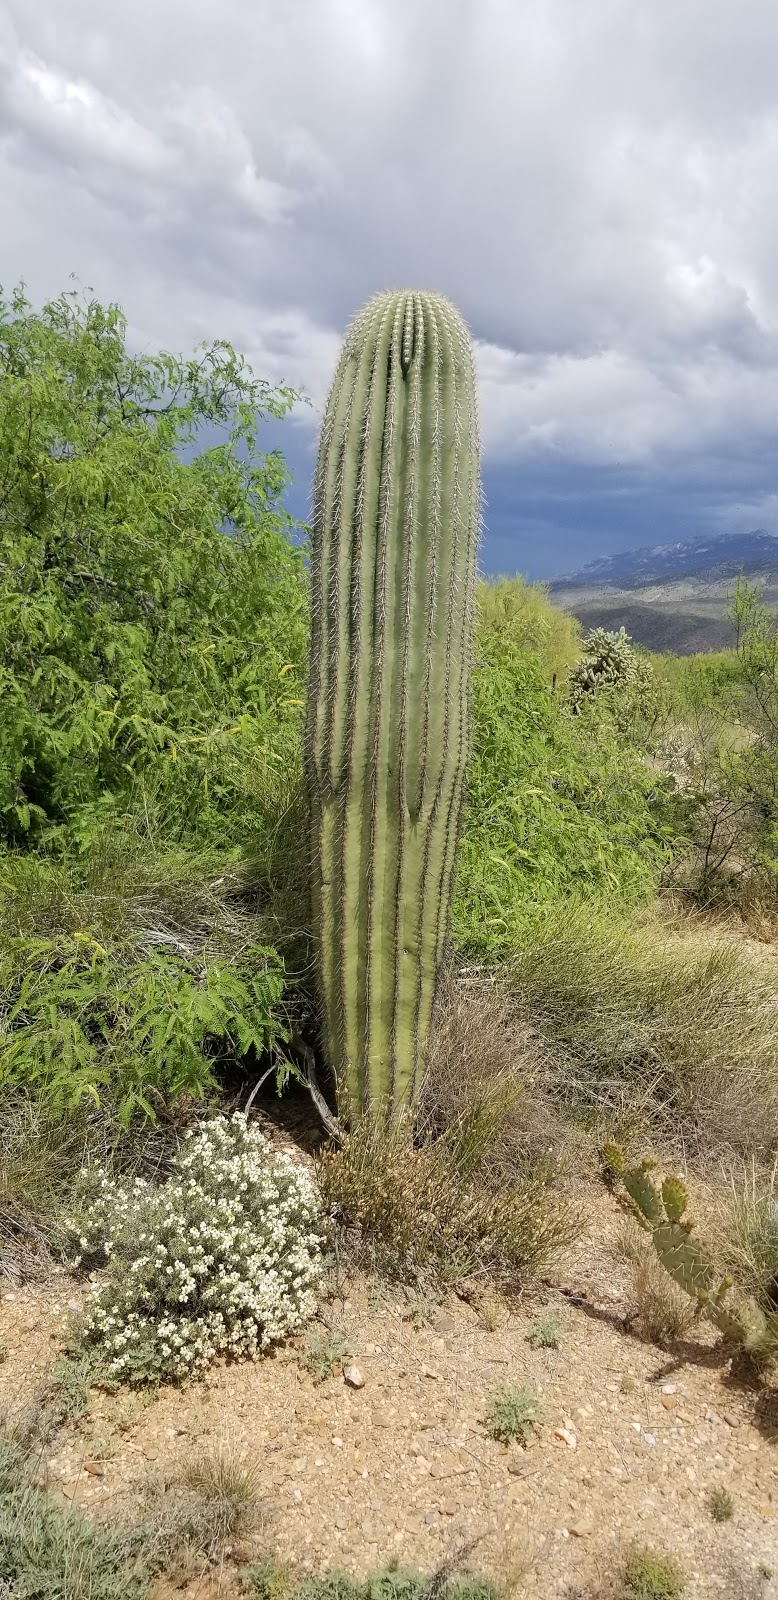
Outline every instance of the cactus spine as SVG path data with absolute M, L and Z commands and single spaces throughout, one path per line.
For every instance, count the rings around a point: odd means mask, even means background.
M 312 631 L 306 729 L 306 773 L 311 820 L 313 917 L 319 934 L 319 969 L 325 1048 L 348 1113 L 398 1107 L 411 1098 L 423 1066 L 436 980 L 445 938 L 469 734 L 469 676 L 480 509 L 479 459 L 472 350 L 465 324 L 447 300 L 421 292 L 388 292 L 368 301 L 347 332 L 325 411 L 314 488 L 312 563 Z

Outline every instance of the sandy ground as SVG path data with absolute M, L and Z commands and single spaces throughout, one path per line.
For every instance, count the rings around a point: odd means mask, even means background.
M 203 1447 L 224 1442 L 257 1464 L 267 1516 L 264 1529 L 229 1554 L 219 1571 L 195 1577 L 181 1592 L 193 1599 L 237 1592 L 238 1564 L 268 1550 L 307 1574 L 332 1566 L 360 1575 L 395 1558 L 404 1566 L 429 1570 L 468 1547 L 470 1566 L 517 1579 L 517 1593 L 538 1597 L 615 1595 L 625 1553 L 633 1543 L 658 1543 L 673 1553 L 687 1570 L 689 1597 L 778 1597 L 778 1443 L 772 1443 L 754 1392 L 736 1382 L 711 1343 L 688 1344 L 671 1357 L 623 1328 L 629 1293 L 605 1242 L 612 1216 L 603 1195 L 592 1240 L 570 1253 L 549 1284 L 524 1302 L 485 1316 L 457 1298 L 432 1311 L 432 1323 L 416 1326 L 399 1291 L 357 1277 L 327 1309 L 328 1319 L 346 1334 L 365 1387 L 351 1390 L 340 1371 L 316 1386 L 291 1348 L 255 1364 L 222 1366 L 182 1390 L 164 1386 L 153 1400 L 95 1393 L 89 1417 L 65 1428 L 41 1462 L 41 1476 L 61 1495 L 102 1520 L 133 1515 L 141 1484 L 149 1473 L 174 1470 Z M 0 1370 L 0 1408 L 16 1408 L 30 1392 L 61 1344 L 64 1323 L 84 1292 L 74 1279 L 5 1291 L 0 1302 L 0 1335 L 10 1351 Z M 528 1448 L 498 1445 L 485 1431 L 485 1407 L 495 1388 L 508 1382 L 536 1385 L 545 1419 Z M 560 1309 L 565 1330 L 559 1350 L 535 1350 L 526 1334 L 543 1301 Z M 707 1494 L 716 1484 L 729 1488 L 736 1506 L 732 1520 L 716 1525 L 707 1508 Z

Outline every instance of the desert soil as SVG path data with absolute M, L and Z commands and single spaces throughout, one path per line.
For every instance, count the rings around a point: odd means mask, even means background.
M 163 1386 L 155 1398 L 95 1394 L 88 1418 L 66 1426 L 41 1461 L 41 1476 L 55 1492 L 102 1521 L 134 1515 L 148 1474 L 174 1472 L 205 1446 L 225 1443 L 257 1464 L 267 1516 L 263 1529 L 230 1553 L 217 1571 L 196 1574 L 180 1592 L 189 1598 L 239 1594 L 239 1564 L 268 1551 L 306 1576 L 332 1566 L 360 1575 L 395 1558 L 401 1566 L 430 1571 L 465 1550 L 471 1567 L 518 1579 L 517 1592 L 538 1598 L 608 1596 L 630 1545 L 656 1543 L 671 1551 L 687 1569 L 689 1599 L 778 1597 L 778 1502 L 778 1452 L 753 1391 L 737 1382 L 711 1343 L 690 1343 L 671 1357 L 624 1328 L 629 1291 L 606 1243 L 613 1219 L 605 1195 L 590 1196 L 594 1227 L 587 1242 L 570 1252 L 549 1283 L 516 1305 L 480 1308 L 453 1297 L 418 1325 L 402 1292 L 355 1277 L 326 1309 L 329 1322 L 345 1333 L 365 1386 L 353 1390 L 340 1371 L 316 1385 L 291 1347 L 253 1364 L 223 1365 L 181 1390 Z M 8 1289 L 0 1301 L 0 1334 L 10 1353 L 0 1369 L 0 1408 L 14 1409 L 30 1395 L 62 1343 L 64 1326 L 85 1292 L 72 1278 Z M 536 1385 L 545 1420 L 527 1449 L 493 1442 L 484 1425 L 485 1406 L 496 1387 L 507 1382 Z M 565 1329 L 559 1350 L 535 1350 L 526 1335 L 543 1302 L 561 1310 Z M 707 1508 L 707 1494 L 718 1484 L 730 1489 L 734 1518 L 716 1525 Z

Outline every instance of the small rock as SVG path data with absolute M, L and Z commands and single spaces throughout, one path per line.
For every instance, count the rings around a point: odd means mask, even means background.
M 436 1318 L 433 1325 L 436 1333 L 441 1334 L 450 1334 L 457 1331 L 457 1321 L 450 1313 L 442 1312 Z
M 593 1523 L 585 1519 L 582 1519 L 570 1524 L 569 1531 L 572 1535 L 578 1538 L 590 1537 L 594 1531 Z
M 431 1472 L 431 1464 L 429 1460 L 422 1455 L 418 1455 L 416 1463 L 419 1469 L 424 1472 L 429 1473 Z
M 555 1430 L 555 1437 L 559 1439 L 563 1442 L 571 1449 L 577 1449 L 577 1440 L 576 1435 L 568 1428 L 564 1427 L 560 1427 Z
M 423 1367 L 423 1375 L 425 1378 L 437 1381 L 440 1376 L 437 1371 L 429 1367 Z
M 83 1465 L 85 1471 L 91 1475 L 97 1477 L 104 1477 L 104 1467 L 98 1462 L 93 1460 L 85 1459 Z
M 662 1386 L 661 1392 L 662 1394 L 671 1396 L 676 1393 L 676 1385 L 669 1383 Z
M 438 1515 L 437 1511 L 430 1511 L 425 1514 L 424 1521 L 428 1526 L 435 1526 L 438 1522 Z
M 365 1385 L 365 1378 L 360 1368 L 355 1363 L 351 1362 L 345 1365 L 343 1369 L 343 1376 L 345 1381 L 348 1386 L 354 1389 L 362 1389 Z
M 673 1412 L 676 1408 L 677 1402 L 673 1394 L 667 1394 L 663 1391 L 660 1397 L 660 1402 L 664 1409 L 669 1412 Z
M 67 1309 L 74 1312 L 80 1310 L 80 1302 L 72 1299 L 67 1302 Z
M 731 1428 L 737 1428 L 739 1425 L 739 1419 L 737 1415 L 730 1411 L 725 1411 L 723 1415 L 724 1422 Z
M 644 1444 L 649 1447 L 654 1447 L 656 1444 L 656 1436 L 650 1432 L 644 1432 L 643 1437 Z
M 443 1514 L 449 1517 L 455 1516 L 457 1512 L 457 1505 L 455 1501 L 449 1499 L 444 1501 L 441 1507 Z

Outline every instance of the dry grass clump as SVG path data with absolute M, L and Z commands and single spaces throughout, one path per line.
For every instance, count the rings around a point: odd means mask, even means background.
M 425 1080 L 415 1117 L 409 1112 L 389 1126 L 365 1118 L 352 1131 L 342 1149 L 324 1154 L 319 1173 L 325 1199 L 354 1238 L 355 1230 L 381 1269 L 412 1277 L 427 1273 L 450 1283 L 485 1273 L 507 1282 L 539 1270 L 583 1229 L 580 1212 L 558 1185 L 558 1161 L 569 1135 L 543 1097 L 543 1062 L 537 1044 L 510 997 L 495 981 L 446 974 L 437 1003 Z
M 353 1239 L 354 1231 L 380 1270 L 414 1278 L 429 1272 L 450 1284 L 487 1272 L 505 1280 L 526 1276 L 546 1265 L 556 1252 L 580 1233 L 580 1219 L 572 1204 L 553 1187 L 550 1172 L 528 1167 L 507 1181 L 489 1162 L 490 1121 L 499 1121 L 499 1111 L 494 1105 L 476 1110 L 438 1138 L 427 1137 L 415 1144 L 412 1118 L 408 1114 L 387 1127 L 365 1118 L 351 1131 L 342 1148 L 323 1153 L 318 1174 L 326 1206 Z
M 627 922 L 605 913 L 578 909 L 563 920 L 557 914 L 533 925 L 511 964 L 511 982 L 529 1018 L 562 1056 L 557 1088 L 578 1115 L 611 1114 L 636 1098 L 648 1103 L 656 1133 L 672 1144 L 680 1134 L 690 1150 L 730 1149 L 749 1155 L 768 1152 L 778 1137 L 778 976 L 773 962 L 730 939 L 669 932 L 654 915 Z
M 428 1273 L 448 1283 L 487 1273 L 507 1282 L 537 1271 L 582 1230 L 579 1212 L 558 1186 L 552 1134 L 541 1128 L 541 1105 L 533 1078 L 534 1059 L 525 1029 L 511 1042 L 506 1011 L 491 991 L 486 1004 L 483 991 L 447 985 L 439 1009 L 428 1074 L 416 1119 L 410 1111 L 388 1125 L 366 1117 L 353 1128 L 342 1149 L 325 1152 L 318 1169 L 325 1200 L 353 1239 L 356 1235 L 382 1270 L 415 1278 Z
M 502 1110 L 493 1130 L 492 1158 L 508 1174 L 524 1160 L 557 1162 L 569 1156 L 577 1135 L 556 1111 L 549 1093 L 553 1080 L 550 1052 L 536 1030 L 528 1024 L 525 1010 L 496 973 L 487 971 L 478 974 L 448 970 L 443 974 L 433 1018 L 425 1079 L 420 1099 L 420 1121 L 434 1134 L 450 1128 L 471 1112 L 475 1101 L 499 1101 Z
M 678 1287 L 662 1266 L 656 1255 L 649 1237 L 631 1217 L 625 1217 L 611 1245 L 614 1255 L 629 1266 L 634 1309 L 633 1320 L 637 1322 L 643 1335 L 661 1348 L 672 1345 L 687 1334 L 694 1322 L 695 1302 Z
M 145 1486 L 146 1517 L 132 1530 L 132 1537 L 152 1570 L 162 1570 L 180 1584 L 202 1572 L 204 1560 L 212 1560 L 222 1554 L 228 1541 L 249 1535 L 262 1525 L 264 1517 L 260 1496 L 260 1470 L 232 1440 L 224 1439 L 192 1459 L 181 1472 L 151 1472 Z
M 778 1160 L 766 1172 L 753 1160 L 739 1170 L 730 1168 L 727 1187 L 716 1193 L 709 1229 L 716 1258 L 723 1271 L 730 1277 L 767 1312 L 778 1312 Z
M 627 1559 L 624 1576 L 623 1600 L 679 1600 L 686 1588 L 685 1574 L 675 1559 L 664 1551 L 648 1547 L 638 1547 L 633 1549 Z

